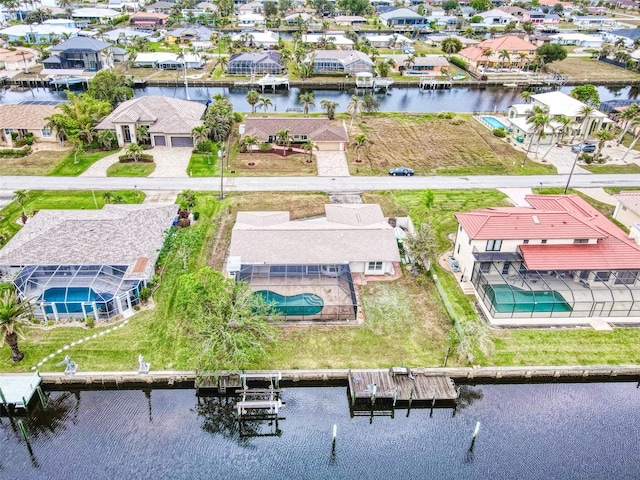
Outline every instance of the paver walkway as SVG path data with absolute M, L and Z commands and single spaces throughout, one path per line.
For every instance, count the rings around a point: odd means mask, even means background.
M 350 176 L 349 170 L 345 154 L 343 151 L 318 151 L 315 153 L 316 157 L 318 170 L 318 176 L 325 177 L 346 177 Z
M 107 177 L 107 169 L 113 164 L 119 161 L 119 156 L 124 153 L 124 148 L 116 153 L 107 156 L 96 162 L 92 165 L 84 172 L 79 177 Z
M 156 166 L 155 170 L 148 176 L 158 178 L 163 177 L 168 178 L 187 177 L 187 169 L 191 155 L 192 148 L 188 147 L 183 148 L 171 147 L 155 147 L 149 150 L 145 150 L 145 153 L 153 155 Z M 119 161 L 119 156 L 124 153 L 124 149 L 116 153 L 103 158 L 95 163 L 79 176 L 88 177 L 106 177 L 108 168 Z

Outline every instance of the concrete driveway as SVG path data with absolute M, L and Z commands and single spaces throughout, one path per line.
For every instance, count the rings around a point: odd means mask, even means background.
M 108 168 L 115 163 L 119 162 L 119 156 L 125 153 L 123 149 L 114 154 L 109 155 L 96 162 L 88 168 L 85 172 L 80 175 L 80 177 L 105 177 L 108 175 L 106 173 Z
M 144 152 L 153 155 L 156 168 L 148 177 L 164 178 L 173 177 L 171 178 L 188 177 L 187 169 L 191 155 L 192 148 L 188 147 L 181 148 L 173 147 L 155 147 Z M 86 177 L 106 177 L 108 168 L 119 161 L 119 156 L 123 154 L 125 150 L 124 148 L 116 153 L 103 158 L 95 163 L 79 176 Z
M 318 151 L 315 153 L 316 157 L 318 170 L 318 176 L 325 177 L 341 177 L 350 176 L 349 170 L 346 157 L 344 151 Z

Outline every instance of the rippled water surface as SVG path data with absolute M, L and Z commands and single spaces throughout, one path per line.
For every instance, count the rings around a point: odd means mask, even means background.
M 640 390 L 630 383 L 594 384 L 503 385 L 463 387 L 463 399 L 455 415 L 452 409 L 436 409 L 431 418 L 428 409 L 396 410 L 395 416 L 350 416 L 346 388 L 292 388 L 285 391 L 286 406 L 280 411 L 284 418 L 277 422 L 236 422 L 234 404 L 216 399 L 197 399 L 193 390 L 51 392 L 49 409 L 35 412 L 25 423 L 30 434 L 31 454 L 11 419 L 3 418 L 0 427 L 0 478 L 21 479 L 191 479 L 208 478 L 261 479 L 635 479 L 639 478 Z M 482 424 L 473 453 L 469 452 L 470 438 L 477 421 Z M 333 423 L 338 427 L 336 455 L 330 453 Z

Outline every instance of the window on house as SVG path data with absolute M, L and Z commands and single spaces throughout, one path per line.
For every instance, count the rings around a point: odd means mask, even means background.
M 502 242 L 502 240 L 488 240 L 486 246 L 486 251 L 500 251 Z
M 617 272 L 617 277 L 614 283 L 617 284 L 634 284 L 640 273 L 640 270 L 624 270 Z
M 459 254 L 461 245 L 459 244 L 458 243 L 457 254 Z
M 601 272 L 596 272 L 595 276 L 594 281 L 599 282 L 606 282 L 609 280 L 611 273 L 607 271 L 599 271 Z
M 541 242 L 541 244 L 547 244 L 547 239 L 542 239 Z
M 370 271 L 382 271 L 383 269 L 383 262 L 381 261 L 376 261 L 374 262 L 368 262 L 368 264 L 367 269 Z
M 43 138 L 49 138 L 53 135 L 50 133 L 52 133 L 50 128 L 44 128 L 42 129 L 41 130 L 41 134 Z
M 587 244 L 589 243 L 589 239 L 574 239 L 574 244 Z
M 480 265 L 480 271 L 484 273 L 489 273 L 491 268 L 491 262 L 481 262 Z
M 506 262 L 503 264 L 502 273 L 504 275 L 508 275 L 510 267 L 510 262 Z
M 590 271 L 586 270 L 582 271 L 581 270 L 579 277 L 582 280 L 588 280 L 588 279 L 590 275 Z
M 528 239 L 524 239 L 526 240 L 523 240 L 523 244 L 525 245 L 529 244 L 529 240 Z

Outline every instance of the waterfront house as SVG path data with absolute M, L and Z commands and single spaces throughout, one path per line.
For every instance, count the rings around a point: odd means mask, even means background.
M 176 70 L 184 68 L 199 69 L 203 68 L 205 62 L 199 54 L 188 53 L 178 54 L 167 52 L 146 52 L 137 54 L 133 64 L 137 67 L 155 68 L 167 70 Z
M 165 35 L 166 40 L 170 43 L 178 43 L 180 44 L 198 42 L 211 42 L 211 38 L 215 35 L 215 31 L 203 26 L 194 26 L 196 27 L 179 28 L 168 31 Z
M 148 12 L 137 12 L 129 16 L 130 23 L 134 28 L 146 30 L 154 30 L 163 27 L 166 23 L 169 17 L 170 16 L 164 13 Z
M 56 39 L 64 37 L 75 37 L 81 30 L 74 27 L 71 28 L 65 25 L 49 24 L 45 23 L 41 24 L 36 23 L 28 25 L 21 24 L 19 25 L 12 25 L 4 29 L 0 30 L 0 35 L 6 35 L 9 42 L 22 41 L 34 44 L 48 44 L 53 43 Z
M 265 143 L 275 143 L 279 142 L 277 132 L 289 129 L 291 142 L 293 146 L 304 143 L 308 140 L 312 141 L 320 151 L 345 151 L 348 146 L 349 138 L 344 124 L 338 125 L 325 118 L 293 118 L 271 117 L 247 117 L 244 122 L 244 136 L 257 136 L 259 141 Z
M 278 43 L 280 38 L 278 33 L 269 31 L 249 31 L 251 32 L 236 33 L 231 36 L 232 41 L 242 41 L 246 46 L 253 47 L 259 47 L 273 49 Z
M 97 39 L 79 36 L 72 38 L 50 48 L 50 56 L 42 61 L 46 68 L 55 69 L 78 69 L 90 71 L 99 71 L 105 69 L 109 69 L 113 67 L 113 53 L 111 44 Z
M 302 41 L 309 44 L 313 48 L 326 48 L 327 45 L 333 45 L 337 48 L 345 50 L 353 49 L 354 43 L 350 38 L 345 37 L 343 32 L 339 33 L 326 32 L 321 34 L 306 34 L 302 35 Z
M 254 291 L 260 292 L 268 301 L 276 300 L 276 307 L 287 320 L 353 320 L 357 319 L 358 303 L 353 277 L 358 277 L 360 283 L 366 283 L 365 278 L 392 277 L 400 273 L 400 258 L 395 230 L 385 218 L 379 205 L 375 204 L 325 204 L 325 216 L 310 219 L 292 220 L 288 211 L 238 212 L 232 233 L 226 269 L 227 274 L 248 283 Z M 291 305 L 287 302 L 301 297 L 305 300 L 304 304 Z
M 454 38 L 460 41 L 464 47 L 476 45 L 480 43 L 478 40 L 472 39 L 458 35 L 430 35 L 426 36 L 425 41 L 433 46 L 441 46 L 443 40 L 450 38 Z
M 115 130 L 119 147 L 132 143 L 137 143 L 137 127 L 146 127 L 149 135 L 149 140 L 152 146 L 186 147 L 193 147 L 192 128 L 201 125 L 206 108 L 204 104 L 200 103 L 162 96 L 144 96 L 126 101 L 122 103 L 96 126 L 95 130 Z
M 412 10 L 405 8 L 399 8 L 379 15 L 380 20 L 388 27 L 392 28 L 397 26 L 414 25 L 421 25 L 428 24 L 428 21 L 422 16 Z
M 537 46 L 515 35 L 507 35 L 483 41 L 476 45 L 465 48 L 457 54 L 460 57 L 472 67 L 479 70 L 494 68 L 521 68 L 526 66 L 534 60 Z M 501 58 L 501 52 L 506 50 L 509 54 L 509 58 Z
M 620 26 L 619 22 L 615 18 L 602 15 L 591 15 L 587 16 L 577 16 L 573 17 L 573 22 L 575 26 L 587 29 L 603 29 L 619 28 Z
M 581 112 L 586 105 L 573 97 L 558 91 L 532 95 L 530 103 L 510 105 L 508 112 L 508 120 L 511 125 L 511 135 L 519 141 L 526 141 L 533 130 L 533 125 L 527 122 L 527 116 L 534 106 L 538 106 L 547 109 L 552 122 L 545 130 L 546 136 L 539 139 L 542 144 L 557 140 L 552 134 L 554 130 L 560 128 L 560 124 L 554 121 L 554 117 L 563 116 L 572 119 L 573 123 L 569 124 L 570 136 L 574 133 L 581 138 L 587 138 L 596 131 L 602 128 L 609 127 L 613 122 L 603 113 L 597 110 L 593 111 L 584 123 Z
M 584 48 L 601 49 L 603 42 L 603 38 L 599 35 L 589 35 L 581 33 L 565 33 L 563 34 L 559 34 L 551 35 L 552 41 L 553 43 L 557 43 L 563 45 L 576 45 Z
M 624 42 L 626 47 L 630 48 L 634 47 L 634 42 L 640 38 L 640 28 L 631 28 L 629 29 L 621 29 L 608 31 L 603 34 L 603 40 L 608 43 L 612 43 L 615 44 L 617 40 L 622 39 Z
M 360 16 L 338 15 L 333 18 L 333 20 L 337 25 L 344 26 L 366 25 L 368 20 L 364 17 Z
M 513 21 L 515 24 L 519 24 L 520 20 L 519 18 L 504 11 L 500 9 L 493 9 L 488 11 L 474 14 L 483 18 L 482 25 L 490 27 L 500 26 L 505 25 Z
M 36 317 L 42 320 L 94 319 L 106 320 L 129 311 L 139 303 L 139 292 L 154 275 L 156 262 L 165 238 L 165 233 L 175 221 L 178 206 L 174 205 L 115 205 L 106 205 L 100 210 L 42 210 L 35 214 L 0 251 L 0 279 L 12 282 L 21 299 L 29 298 L 34 304 Z
M 72 18 L 78 22 L 85 24 L 92 23 L 101 23 L 103 24 L 108 23 L 113 19 L 121 15 L 121 13 L 107 8 L 78 8 L 73 10 L 71 14 Z
M 353 74 L 361 72 L 367 72 L 372 73 L 374 64 L 370 57 L 364 53 L 356 50 L 318 50 L 309 53 L 304 61 L 307 62 L 313 61 L 313 73 L 332 73 Z
M 3 48 L 0 48 L 0 68 L 3 68 L 6 72 L 28 71 L 28 69 L 36 65 L 36 55 L 30 49 L 20 48 L 13 50 Z
M 265 51 L 254 53 L 241 53 L 230 56 L 227 66 L 227 73 L 231 75 L 253 75 L 257 74 L 261 75 L 270 74 L 276 75 L 280 74 L 284 71 L 284 67 L 281 62 L 281 53 L 273 51 Z
M 459 225 L 454 246 L 454 255 L 460 266 L 463 279 L 472 283 L 482 309 L 491 323 L 515 326 L 553 324 L 554 322 L 584 324 L 595 318 L 609 318 L 617 323 L 625 323 L 629 317 L 640 317 L 640 245 L 577 195 L 529 195 L 524 197 L 530 206 L 485 208 L 455 215 Z
M 612 217 L 633 231 L 632 232 L 636 239 L 640 239 L 640 191 L 622 191 L 613 195 L 617 201 L 616 207 Z
M 393 49 L 406 47 L 411 45 L 415 42 L 407 37 L 403 35 L 399 34 L 388 34 L 384 35 L 374 34 L 368 34 L 364 36 L 366 40 L 372 47 L 381 48 L 391 48 Z
M 239 15 L 237 19 L 237 23 L 239 27 L 262 27 L 265 23 L 265 19 L 263 15 L 259 14 L 247 14 L 243 15 Z
M 32 135 L 38 142 L 57 142 L 56 132 L 51 130 L 48 126 L 48 122 L 47 117 L 57 112 L 55 105 L 33 105 L 11 104 L 0 105 L 0 144 L 9 147 L 15 147 L 15 141 L 23 138 L 28 135 Z
M 162 1 L 158 1 L 151 4 L 146 7 L 147 12 L 151 12 L 160 13 L 170 14 L 173 9 L 177 5 L 173 2 Z
M 128 61 L 129 57 L 129 51 L 125 49 L 119 47 L 113 46 L 112 49 L 114 65 L 116 63 L 124 63 Z
M 443 55 L 436 55 L 414 56 L 413 61 L 407 65 L 407 60 L 411 55 L 404 54 L 400 55 L 389 55 L 388 57 L 393 63 L 394 68 L 405 75 L 426 74 L 438 74 L 444 69 L 448 69 L 449 63 Z

